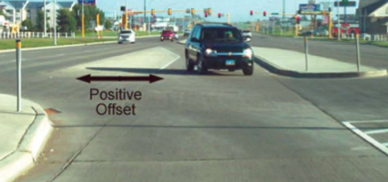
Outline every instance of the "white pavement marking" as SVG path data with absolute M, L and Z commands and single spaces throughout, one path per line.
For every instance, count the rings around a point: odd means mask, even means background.
M 342 122 L 343 124 L 353 132 L 361 137 L 365 140 L 372 144 L 374 146 L 382 152 L 388 155 L 388 148 L 374 139 L 357 128 L 350 123 L 348 122 Z
M 168 63 L 159 69 L 162 70 L 166 68 L 172 64 L 176 61 L 182 57 L 177 54 L 167 49 L 162 47 L 162 48 L 171 53 L 175 55 L 176 57 L 177 55 L 177 58 Z
M 176 61 L 182 57 L 178 56 L 177 58 L 163 66 L 163 67 L 159 69 L 162 70 L 166 68 L 172 64 Z
M 363 132 L 369 135 L 371 134 L 375 134 L 386 133 L 388 132 L 388 129 L 380 129 L 376 130 L 370 130 Z
M 383 143 L 381 144 L 387 147 L 388 147 L 388 142 L 387 143 Z
M 344 121 L 342 122 L 353 123 L 381 123 L 388 122 L 388 120 L 370 120 L 368 121 Z
M 366 150 L 370 149 L 370 147 L 360 146 L 361 147 L 355 147 L 350 149 L 354 151 L 361 150 Z

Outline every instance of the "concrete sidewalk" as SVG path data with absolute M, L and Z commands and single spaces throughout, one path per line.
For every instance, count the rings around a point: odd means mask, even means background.
M 353 64 L 318 56 L 309 55 L 308 68 L 306 72 L 306 63 L 305 54 L 299 52 L 280 49 L 272 48 L 252 47 L 256 57 L 258 58 L 259 64 L 274 73 L 286 76 L 296 77 L 319 78 L 351 77 L 379 76 L 383 76 L 387 74 L 387 70 L 363 66 L 360 67 L 360 72 L 357 71 L 356 59 Z
M 16 97 L 8 95 L 0 94 L 0 173 L 0 182 L 12 181 L 28 169 L 33 166 L 39 154 L 52 130 L 51 124 L 44 110 L 37 104 L 25 99 L 22 100 L 22 112 L 16 112 Z

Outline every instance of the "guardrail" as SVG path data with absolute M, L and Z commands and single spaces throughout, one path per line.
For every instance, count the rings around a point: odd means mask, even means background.
M 15 33 L 7 32 L 4 32 L 0 33 L 0 39 L 12 39 L 29 38 L 53 38 L 54 34 L 52 33 L 46 33 L 46 35 L 42 32 L 23 32 Z M 57 38 L 75 38 L 75 33 L 73 32 L 69 33 L 57 33 Z

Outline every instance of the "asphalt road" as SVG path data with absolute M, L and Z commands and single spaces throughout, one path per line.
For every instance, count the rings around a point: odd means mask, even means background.
M 359 120 L 376 120 L 387 119 L 387 104 L 386 77 L 365 79 L 298 79 L 282 77 L 270 74 L 256 64 L 254 76 L 246 77 L 239 71 L 233 73 L 217 71 L 211 71 L 207 76 L 200 76 L 194 73 L 187 73 L 184 68 L 183 46 L 175 43 L 167 42 L 160 43 L 157 38 L 138 39 L 136 44 L 119 46 L 115 44 L 25 52 L 23 95 L 47 108 L 52 108 L 61 112 L 49 116 L 55 125 L 55 130 L 46 148 L 40 157 L 39 164 L 17 181 L 48 181 L 138 181 L 166 181 L 171 182 L 196 181 L 298 181 L 387 181 L 388 157 L 342 125 L 342 121 Z M 99 116 L 95 110 L 97 103 L 109 103 L 110 101 L 90 100 L 90 88 L 102 90 L 113 90 L 123 88 L 130 91 L 141 91 L 143 96 L 140 101 L 111 101 L 123 105 L 136 104 L 137 114 L 129 116 Z M 145 75 L 152 73 L 165 79 L 154 84 L 142 83 L 83 83 L 74 79 L 88 73 L 99 75 Z M 0 93 L 15 94 L 15 67 L 12 61 L 13 53 L 0 54 Z M 251 45 L 301 50 L 295 39 L 260 36 L 255 38 Z M 330 51 L 317 51 L 311 50 L 313 54 L 324 54 L 329 57 L 343 50 L 350 49 L 350 45 L 344 45 Z M 379 56 L 372 57 L 369 64 L 383 64 L 379 57 L 383 54 L 373 48 L 364 48 L 372 54 L 376 51 Z M 362 125 L 363 129 L 368 130 L 383 127 L 379 125 Z M 330 42 L 313 42 L 319 47 L 330 47 Z

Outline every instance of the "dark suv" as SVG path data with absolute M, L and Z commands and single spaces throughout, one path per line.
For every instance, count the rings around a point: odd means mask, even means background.
M 239 30 L 235 27 L 225 24 L 196 24 L 187 40 L 185 47 L 186 67 L 188 71 L 193 71 L 196 64 L 200 74 L 205 74 L 208 69 L 227 69 L 230 71 L 234 71 L 242 68 L 244 75 L 252 75 L 254 68 L 253 58 L 254 56 L 251 48 L 244 40 Z

